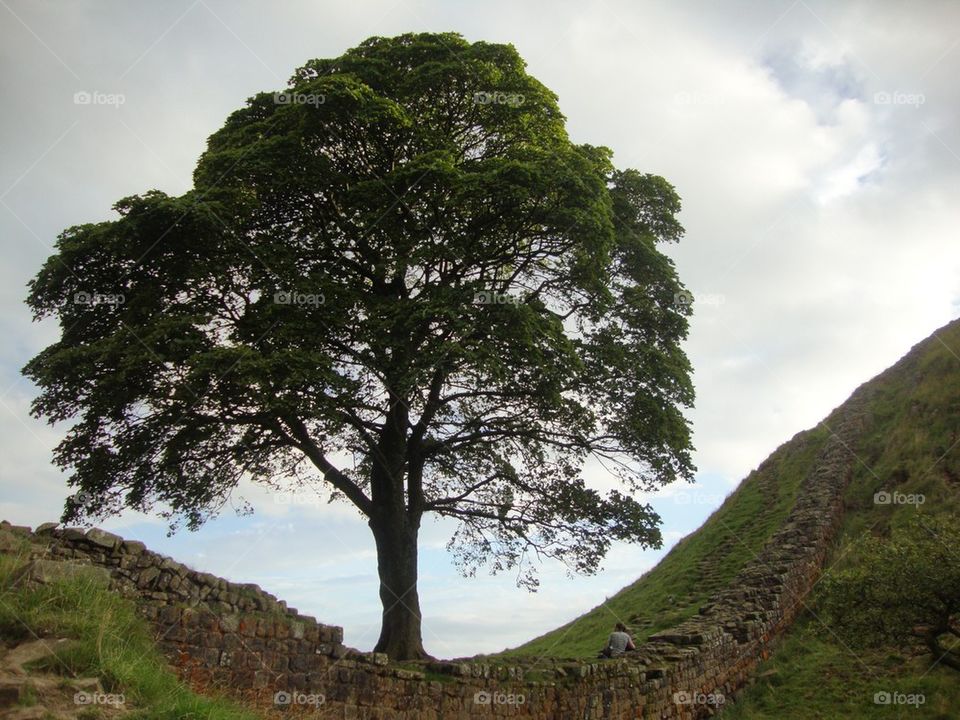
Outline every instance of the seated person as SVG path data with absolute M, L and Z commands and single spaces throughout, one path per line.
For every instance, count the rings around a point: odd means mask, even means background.
M 626 627 L 623 623 L 618 622 L 614 630 L 610 635 L 606 646 L 598 657 L 616 657 L 621 655 L 628 650 L 635 650 L 636 646 L 627 631 Z

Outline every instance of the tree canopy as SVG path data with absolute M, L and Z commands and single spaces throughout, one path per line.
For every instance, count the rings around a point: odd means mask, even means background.
M 293 74 L 285 91 L 256 94 L 213 135 L 194 172 L 194 188 L 177 198 L 155 190 L 119 200 L 117 220 L 69 227 L 30 286 L 28 301 L 36 317 L 58 317 L 62 335 L 23 369 L 41 389 L 32 411 L 51 422 L 74 421 L 54 456 L 79 492 L 67 500 L 65 520 L 97 519 L 129 508 L 152 511 L 194 529 L 221 510 L 243 477 L 279 489 L 321 477 L 332 497 L 349 502 L 367 519 L 377 542 L 384 610 L 419 617 L 415 592 L 417 527 L 428 512 L 460 521 L 449 547 L 467 575 L 488 562 L 494 570 L 517 569 L 520 584 L 536 586 L 534 556 L 557 558 L 579 573 L 595 571 L 613 539 L 660 546 L 659 516 L 631 494 L 692 475 L 689 426 L 681 411 L 694 400 L 689 363 L 681 348 L 690 308 L 672 262 L 657 246 L 680 239 L 679 196 L 664 178 L 614 166 L 610 149 L 571 141 L 555 95 L 529 74 L 515 48 L 443 33 L 371 38 L 337 58 L 311 60 Z M 586 461 L 600 462 L 613 476 L 606 493 L 584 481 Z M 377 647 L 397 656 L 416 656 L 423 649 L 393 644 L 382 635 Z

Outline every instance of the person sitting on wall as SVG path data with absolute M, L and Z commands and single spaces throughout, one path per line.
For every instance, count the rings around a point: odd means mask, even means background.
M 628 650 L 635 650 L 636 647 L 624 624 L 620 622 L 616 623 L 614 631 L 610 635 L 606 647 L 601 651 L 598 657 L 616 657 L 621 655 Z

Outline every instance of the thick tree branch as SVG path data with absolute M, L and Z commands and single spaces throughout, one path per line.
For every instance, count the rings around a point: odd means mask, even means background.
M 304 423 L 297 418 L 287 415 L 282 418 L 283 422 L 290 428 L 291 435 L 296 439 L 297 445 L 323 474 L 325 480 L 346 496 L 360 511 L 369 517 L 372 511 L 372 503 L 360 487 L 338 469 L 332 465 L 312 439 Z

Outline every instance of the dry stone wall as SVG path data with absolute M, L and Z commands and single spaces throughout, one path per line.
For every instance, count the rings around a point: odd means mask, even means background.
M 726 589 L 716 593 L 697 615 L 669 630 L 653 635 L 633 653 L 618 659 L 589 662 L 541 661 L 532 665 L 497 665 L 473 662 L 388 663 L 386 656 L 346 648 L 341 627 L 321 624 L 253 585 L 240 585 L 194 570 L 145 548 L 142 544 L 99 530 L 60 529 L 50 523 L 29 534 L 37 550 L 31 573 L 40 581 L 61 560 L 80 562 L 106 569 L 114 588 L 132 598 L 155 627 L 159 645 L 182 676 L 200 686 L 225 686 L 273 709 L 318 711 L 321 717 L 366 720 L 446 720 L 493 717 L 532 718 L 539 720 L 622 720 L 640 718 L 698 718 L 711 716 L 746 683 L 758 662 L 765 658 L 778 634 L 793 621 L 817 578 L 842 517 L 842 496 L 850 475 L 856 438 L 862 429 L 865 385 L 832 417 L 831 436 L 818 456 L 784 525 Z

